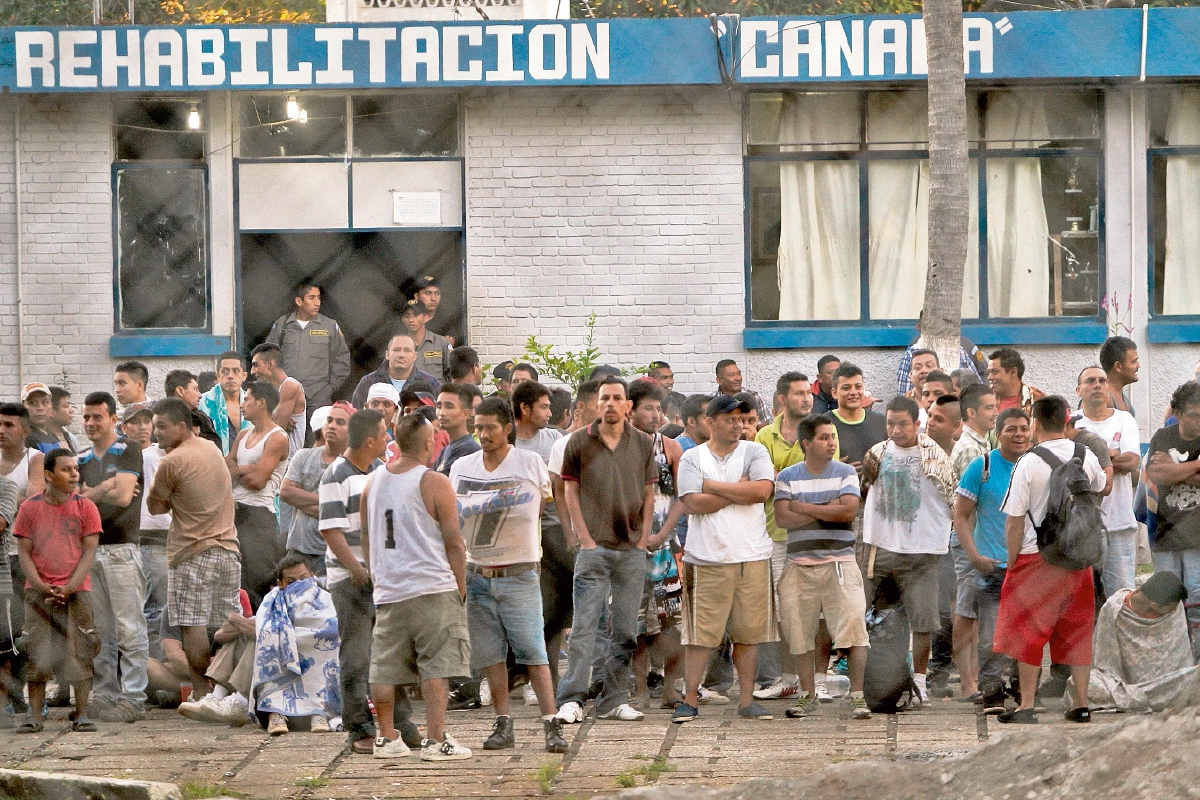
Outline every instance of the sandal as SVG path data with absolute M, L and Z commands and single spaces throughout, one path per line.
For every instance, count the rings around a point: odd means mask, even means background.
M 37 722 L 29 721 L 22 724 L 16 728 L 15 732 L 19 734 L 31 734 L 43 732 L 44 726 L 42 722 Z
M 683 700 L 675 700 L 673 701 L 664 701 L 660 704 L 662 708 L 674 711 L 676 709 L 683 704 Z
M 71 721 L 71 730 L 74 732 L 96 732 L 98 728 L 87 716 L 78 716 Z

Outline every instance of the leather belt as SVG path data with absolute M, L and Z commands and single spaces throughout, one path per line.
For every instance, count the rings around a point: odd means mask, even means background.
M 513 577 L 529 571 L 540 572 L 540 564 L 536 562 L 528 562 L 499 567 L 489 567 L 473 564 L 467 564 L 467 571 L 488 579 L 509 577 Z

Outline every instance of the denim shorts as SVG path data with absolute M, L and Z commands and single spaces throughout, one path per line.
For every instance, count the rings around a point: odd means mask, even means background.
M 466 606 L 471 643 L 471 668 L 477 670 L 506 662 L 510 647 L 518 664 L 531 665 L 549 664 L 544 639 L 543 602 L 539 577 L 535 570 L 530 570 L 509 577 L 487 578 L 468 571 Z

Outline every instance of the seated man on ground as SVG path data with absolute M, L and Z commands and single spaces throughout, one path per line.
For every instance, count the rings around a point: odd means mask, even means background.
M 1173 572 L 1157 572 L 1139 590 L 1117 589 L 1100 611 L 1095 627 L 1093 650 L 1093 664 L 1088 687 L 1089 705 L 1123 711 L 1160 711 L 1173 706 L 1185 704 L 1196 682 L 1196 666 L 1193 660 L 1184 608 L 1189 591 Z
M 311 733 L 324 733 L 330 730 L 329 719 L 341 713 L 338 665 L 339 638 L 337 617 L 330 594 L 318 584 L 302 554 L 291 554 L 277 565 L 277 587 L 267 594 L 257 612 L 256 639 L 252 691 L 258 714 L 269 714 L 267 730 L 272 735 L 287 734 L 290 719 L 309 717 Z

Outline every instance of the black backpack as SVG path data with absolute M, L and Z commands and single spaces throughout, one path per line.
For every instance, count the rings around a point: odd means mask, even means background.
M 899 603 L 900 595 L 899 588 L 892 577 L 888 576 L 880 582 L 871 606 L 865 615 L 870 646 L 865 667 L 863 689 L 866 702 L 871 712 L 892 714 L 910 707 L 915 696 L 915 686 L 908 660 L 910 645 L 910 627 L 904 607 Z
M 1035 523 L 1039 552 L 1047 563 L 1067 569 L 1078 570 L 1088 568 L 1100 562 L 1103 551 L 1103 538 L 1105 530 L 1102 520 L 1100 495 L 1091 489 L 1089 480 L 1083 468 L 1086 450 L 1083 444 L 1075 443 L 1072 457 L 1064 462 L 1043 446 L 1034 447 L 1030 452 L 1041 458 L 1051 469 L 1048 485 L 1049 495 L 1046 508 L 1046 516 L 1040 525 Z

